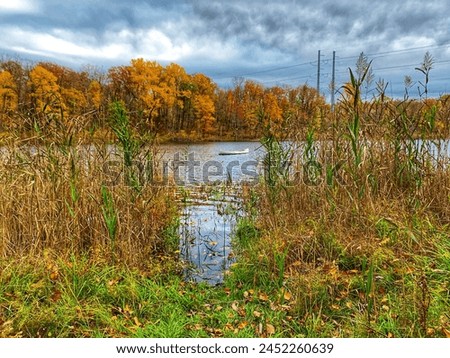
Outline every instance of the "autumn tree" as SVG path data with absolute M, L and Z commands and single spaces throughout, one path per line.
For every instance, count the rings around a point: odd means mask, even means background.
M 117 101 L 121 101 L 127 106 L 125 107 L 129 109 L 133 107 L 133 103 L 136 102 L 136 96 L 132 90 L 132 85 L 130 75 L 130 66 L 117 66 L 109 69 L 107 79 L 108 77 L 108 84 L 106 90 L 106 94 L 110 102 Z
M 17 109 L 17 99 L 16 86 L 13 78 L 10 72 L 6 71 L 1 71 L 0 74 L 0 130 L 8 121 L 8 114 Z
M 12 76 L 10 72 L 6 71 L 1 71 L 0 74 L 0 113 L 5 113 L 9 111 L 17 109 L 17 100 L 16 85 Z
M 203 74 L 196 74 L 192 77 L 195 86 L 194 99 L 194 107 L 195 119 L 198 123 L 197 126 L 204 135 L 212 133 L 215 122 L 215 96 L 216 86 L 211 79 Z
M 244 85 L 242 101 L 241 105 L 243 117 L 243 122 L 244 130 L 249 131 L 254 131 L 258 132 L 261 128 L 261 116 L 263 107 L 264 87 L 260 84 L 253 81 L 247 80 Z
M 31 96 L 33 100 L 33 108 L 36 114 L 41 120 L 41 124 L 48 124 L 55 116 L 63 117 L 63 104 L 59 85 L 57 84 L 58 78 L 51 72 L 43 67 L 44 66 L 37 65 L 30 71 L 28 84 L 30 88 Z
M 100 83 L 96 80 L 92 80 L 89 85 L 88 90 L 88 102 L 90 106 L 90 107 L 98 111 L 100 108 L 102 104 L 102 87 Z
M 305 129 L 312 126 L 317 129 L 321 126 L 322 120 L 325 116 L 323 112 L 327 109 L 325 98 L 317 92 L 315 88 L 310 87 L 305 84 L 291 89 L 288 92 L 289 111 L 288 122 L 288 127 L 295 133 L 300 133 Z
M 159 112 L 164 102 L 166 96 L 165 89 L 161 86 L 161 82 L 163 67 L 155 61 L 146 61 L 141 58 L 132 60 L 129 69 L 130 90 L 132 91 L 136 104 L 136 109 L 143 118 L 144 118 L 151 129 L 155 128 L 155 120 L 159 117 Z
M 173 63 L 170 63 L 164 70 L 162 74 L 162 78 L 165 104 L 164 108 L 165 126 L 166 130 L 176 131 L 181 129 L 182 125 L 185 107 L 187 106 L 191 98 L 192 91 L 191 78 L 181 66 Z
M 271 91 L 269 90 L 264 93 L 262 104 L 259 113 L 260 118 L 259 119 L 264 131 L 268 134 L 278 137 L 280 136 L 283 124 L 283 112 L 278 101 L 276 95 Z

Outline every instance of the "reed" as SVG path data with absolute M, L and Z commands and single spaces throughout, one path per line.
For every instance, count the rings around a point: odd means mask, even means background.
M 439 135 L 435 131 L 435 118 L 442 115 L 437 107 L 430 106 L 426 98 L 414 105 L 420 109 L 418 113 L 409 108 L 411 102 L 385 104 L 383 89 L 370 101 L 361 101 L 360 86 L 365 77 L 356 78 L 350 70 L 349 87 L 336 110 L 339 120 L 328 137 L 334 140 L 315 140 L 313 131 L 309 131 L 291 152 L 293 160 L 288 185 L 277 191 L 266 189 L 274 186 L 273 176 L 266 177 L 266 182 L 254 189 L 258 192 L 256 216 L 253 222 L 259 233 L 250 250 L 255 252 L 244 257 L 264 257 L 264 261 L 255 277 L 266 277 L 296 293 L 297 307 L 296 315 L 308 325 L 316 327 L 318 319 L 323 326 L 330 326 L 329 334 L 343 336 L 442 336 L 442 327 L 448 327 L 448 318 L 445 314 L 445 306 L 450 304 L 448 295 L 439 289 L 448 278 L 448 267 L 442 271 L 423 267 L 423 261 L 434 267 L 444 267 L 448 261 L 442 250 L 449 243 L 450 205 L 450 162 L 447 149 L 443 150 L 440 141 L 429 139 Z M 416 278 L 416 272 L 425 272 Z
M 103 145 L 82 145 L 62 146 L 57 143 L 46 145 L 38 145 L 11 136 L 1 151 L 0 170 L 0 258 L 12 260 L 25 257 L 38 261 L 45 255 L 68 258 L 72 255 L 86 255 L 96 261 L 108 263 L 121 263 L 142 267 L 148 267 L 169 252 L 164 232 L 171 224 L 176 213 L 175 205 L 167 188 L 155 186 L 148 182 L 141 184 L 137 195 L 135 186 L 129 185 L 129 177 L 118 163 L 117 156 Z M 127 161 L 132 159 L 126 155 Z

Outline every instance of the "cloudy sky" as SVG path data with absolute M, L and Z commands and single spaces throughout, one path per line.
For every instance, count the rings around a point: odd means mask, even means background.
M 354 67 L 358 55 L 363 51 L 373 62 L 375 80 L 382 78 L 388 83 L 388 95 L 402 96 L 404 75 L 410 75 L 417 84 L 422 78 L 414 68 L 420 65 L 426 50 L 431 53 L 435 62 L 431 75 L 430 91 L 434 96 L 450 90 L 450 2 L 446 0 L 407 0 L 403 1 L 383 0 L 349 0 L 229 1 L 99 0 L 0 0 L 0 55 L 36 61 L 41 60 L 50 61 L 78 69 L 87 63 L 106 69 L 114 65 L 128 64 L 131 58 L 141 57 L 164 64 L 175 62 L 185 67 L 189 73 L 202 72 L 210 76 L 222 87 L 231 86 L 236 77 L 252 78 L 268 86 L 280 84 L 296 85 L 306 83 L 316 87 L 317 80 L 318 50 L 321 50 L 320 65 L 320 86 L 322 92 L 328 95 L 332 69 L 332 53 L 336 50 L 336 83 L 341 84 L 348 79 L 348 67 Z

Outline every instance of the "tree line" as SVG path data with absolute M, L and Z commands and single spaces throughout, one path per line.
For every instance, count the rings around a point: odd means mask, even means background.
M 254 81 L 237 78 L 232 88 L 226 89 L 219 88 L 212 79 L 201 73 L 188 74 L 182 66 L 174 63 L 164 66 L 156 62 L 140 58 L 131 60 L 129 64 L 110 68 L 106 72 L 88 67 L 79 71 L 50 62 L 41 62 L 30 65 L 14 60 L 0 60 L 0 131 L 16 131 L 26 134 L 36 130 L 44 132 L 52 128 L 76 126 L 80 132 L 91 133 L 108 128 L 109 107 L 112 102 L 120 101 L 126 109 L 131 123 L 138 131 L 154 133 L 175 140 L 193 139 L 202 140 L 211 138 L 234 139 L 255 139 L 266 133 L 282 135 L 287 128 L 303 129 L 312 126 L 320 131 L 336 123 L 336 118 L 345 117 L 348 104 L 346 98 L 351 98 L 352 82 L 344 86 L 342 98 L 333 110 L 322 95 L 306 84 L 297 87 L 283 86 L 266 87 Z M 413 101 L 390 100 L 381 91 L 376 100 L 364 104 L 369 118 L 380 111 L 387 101 L 396 106 L 402 105 L 407 112 L 419 110 L 416 105 L 404 105 Z M 443 96 L 439 99 L 428 99 L 427 110 L 431 105 L 449 112 L 448 96 Z

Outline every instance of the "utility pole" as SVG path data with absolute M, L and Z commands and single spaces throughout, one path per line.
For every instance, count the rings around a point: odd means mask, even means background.
M 332 66 L 332 71 L 331 90 L 331 108 L 332 112 L 334 110 L 335 102 L 335 51 L 333 51 Z
M 320 93 L 320 62 L 321 52 L 322 51 L 318 50 L 318 57 L 317 74 L 317 86 L 316 88 L 319 95 Z

